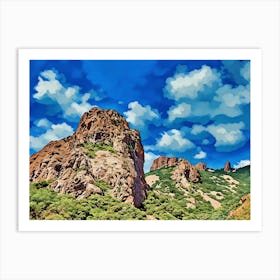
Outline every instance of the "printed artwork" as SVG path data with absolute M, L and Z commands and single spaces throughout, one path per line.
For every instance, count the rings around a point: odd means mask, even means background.
M 216 220 L 250 220 L 250 122 L 250 60 L 136 59 L 41 60 L 31 59 L 29 63 L 30 118 L 29 169 L 29 220 Z

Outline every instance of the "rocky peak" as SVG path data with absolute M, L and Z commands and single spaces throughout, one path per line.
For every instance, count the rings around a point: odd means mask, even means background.
M 113 110 L 102 110 L 97 107 L 93 107 L 89 112 L 84 113 L 79 123 L 77 130 L 74 134 L 74 136 L 78 140 L 82 142 L 87 141 L 95 142 L 108 141 L 108 139 L 114 138 L 118 135 L 120 131 L 125 132 L 130 131 L 130 128 L 126 120 L 117 112 Z
M 52 141 L 43 148 L 43 149 L 30 157 L 30 182 L 36 182 L 46 180 L 52 181 L 50 187 L 61 193 L 70 193 L 74 196 L 79 199 L 85 198 L 92 194 L 104 195 L 104 191 L 100 185 L 106 184 L 109 188 L 108 193 L 126 202 L 133 204 L 139 208 L 146 197 L 146 191 L 149 187 L 145 181 L 143 168 L 144 158 L 144 153 L 139 132 L 130 128 L 127 122 L 120 114 L 113 110 L 104 110 L 94 107 L 88 112 L 84 113 L 80 120 L 77 130 L 73 135 L 58 141 Z
M 230 172 L 231 170 L 231 164 L 228 160 L 225 164 L 224 169 L 225 172 Z
M 154 160 L 152 165 L 150 169 L 150 171 L 157 170 L 155 169 L 160 169 L 166 167 L 171 167 L 176 165 L 178 161 L 178 158 L 174 157 L 172 157 L 160 156 L 160 157 Z
M 202 162 L 198 162 L 200 163 L 197 163 L 195 167 L 196 167 L 197 170 L 206 170 L 207 166 L 206 167 L 206 163 Z

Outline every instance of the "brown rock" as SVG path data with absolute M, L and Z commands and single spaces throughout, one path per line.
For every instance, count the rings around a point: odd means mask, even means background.
M 51 180 L 54 182 L 49 186 L 60 193 L 69 193 L 78 198 L 85 198 L 92 194 L 97 194 L 102 195 L 103 191 L 94 183 L 101 180 L 111 187 L 110 193 L 114 196 L 139 208 L 146 197 L 146 191 L 149 187 L 145 180 L 143 168 L 144 158 L 144 153 L 139 132 L 130 128 L 126 120 L 114 110 L 102 110 L 96 107 L 83 115 L 79 123 L 77 130 L 73 135 L 58 141 L 52 141 L 48 144 L 40 151 L 30 157 L 30 182 L 36 182 L 46 180 Z
M 197 163 L 195 167 L 196 167 L 197 170 L 206 170 L 207 166 L 206 167 L 206 163 L 200 162 L 198 163 Z
M 192 168 L 190 170 L 189 177 L 190 181 L 194 183 L 198 183 L 201 182 L 201 178 L 200 174 L 198 170 L 192 166 Z
M 224 169 L 225 172 L 230 172 L 231 170 L 231 164 L 228 160 L 225 164 Z
M 172 179 L 176 181 L 179 184 L 181 184 L 187 187 L 189 186 L 189 182 L 197 183 L 201 182 L 201 177 L 199 172 L 195 166 L 194 166 L 188 161 L 184 159 L 179 159 L 179 160 L 173 172 Z
M 174 157 L 172 157 L 160 156 L 160 157 L 154 160 L 152 165 L 150 169 L 150 171 L 157 170 L 155 169 L 160 169 L 166 167 L 171 167 L 176 165 L 178 161 L 178 158 Z

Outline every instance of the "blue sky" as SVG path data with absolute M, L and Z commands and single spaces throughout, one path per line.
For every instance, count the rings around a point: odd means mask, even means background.
M 30 63 L 30 154 L 35 153 L 52 140 L 56 140 L 70 135 L 76 130 L 81 115 L 92 107 L 97 106 L 103 109 L 114 109 L 124 116 L 132 128 L 140 130 L 143 145 L 145 152 L 145 170 L 148 170 L 153 160 L 161 155 L 183 157 L 194 164 L 201 161 L 206 162 L 209 167 L 216 168 L 221 168 L 227 160 L 231 161 L 232 165 L 241 166 L 248 164 L 250 159 L 250 61 L 230 60 L 185 60 L 179 61 L 169 60 L 33 60 Z

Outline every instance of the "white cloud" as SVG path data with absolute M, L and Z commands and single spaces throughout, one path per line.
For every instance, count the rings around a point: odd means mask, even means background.
M 41 73 L 41 77 L 38 77 L 38 81 L 39 81 L 35 88 L 36 89 L 36 93 L 32 96 L 36 99 L 39 100 L 44 99 L 44 98 L 46 95 L 53 99 L 55 94 L 58 92 L 60 92 L 63 88 L 62 84 L 57 80 L 56 79 L 56 73 L 51 70 L 47 70 Z M 46 80 L 42 79 L 44 78 L 48 80 Z
M 233 107 L 229 107 L 222 103 L 219 104 L 219 105 L 210 112 L 209 113 L 211 117 L 212 118 L 213 118 L 219 115 L 224 115 L 231 118 L 239 116 L 243 113 L 240 107 L 239 106 Z
M 243 122 L 238 122 L 240 123 L 231 123 L 215 125 L 211 125 L 206 128 L 206 130 L 214 136 L 216 140 L 215 147 L 232 146 L 233 151 L 234 150 L 234 146 L 244 141 L 245 137 L 241 129 L 245 127 Z
M 92 89 L 92 90 L 89 91 L 90 95 L 95 101 L 99 101 L 103 100 L 106 96 L 104 92 L 102 91 L 96 91 Z
M 208 139 L 203 139 L 202 144 L 203 145 L 209 145 L 210 143 Z
M 41 75 L 42 77 L 51 81 L 51 80 L 55 80 L 57 76 L 57 75 L 54 71 L 50 70 L 47 70 L 41 73 Z
M 33 96 L 35 100 L 39 103 L 46 104 L 58 104 L 61 109 L 63 117 L 66 117 L 72 119 L 79 117 L 93 106 L 88 101 L 91 96 L 96 100 L 100 100 L 101 97 L 94 91 L 92 90 L 88 93 L 81 94 L 79 86 L 64 86 L 60 80 L 61 76 L 52 70 L 46 70 L 42 72 L 38 78 L 38 82 L 35 88 L 36 92 Z
M 90 94 L 89 93 L 85 93 L 82 97 L 81 99 L 81 103 L 74 102 L 66 109 L 64 114 L 65 114 L 66 117 L 70 116 L 74 116 L 74 118 L 77 114 L 81 116 L 84 113 L 90 110 L 91 107 L 94 107 L 87 102 L 89 100 L 90 96 Z
M 144 157 L 145 157 L 144 168 L 144 172 L 146 173 L 150 171 L 150 168 L 154 160 L 160 156 L 158 155 L 157 155 L 151 152 L 145 152 Z M 145 151 L 145 148 L 144 149 Z
M 196 135 L 197 135 L 206 130 L 204 126 L 200 125 L 193 125 L 191 130 L 191 134 Z
M 239 116 L 243 113 L 240 105 L 249 104 L 250 102 L 250 87 L 241 85 L 237 87 L 233 88 L 232 86 L 227 84 L 222 86 L 216 90 L 211 101 L 199 101 L 197 100 L 191 104 L 192 109 L 191 116 L 200 117 L 204 116 L 208 116 L 214 118 L 219 115 L 224 115 L 230 117 L 235 117 Z
M 197 100 L 191 105 L 192 107 L 192 116 L 200 117 L 208 115 L 210 116 L 213 109 L 214 107 L 215 109 L 213 102 L 211 98 L 211 101 L 197 101 Z
M 34 137 L 35 136 L 30 136 L 30 147 L 36 151 L 37 151 L 42 148 L 51 141 L 61 139 L 68 136 L 73 135 L 74 131 L 71 126 L 70 126 L 64 122 L 59 124 L 53 124 L 46 119 L 42 119 L 36 124 L 40 123 L 38 126 L 43 127 L 39 125 L 43 123 L 47 123 L 50 124 L 49 128 L 42 134 L 38 136 Z
M 160 119 L 160 115 L 158 111 L 156 109 L 152 109 L 150 105 L 143 106 L 136 101 L 132 102 L 131 101 L 128 105 L 129 111 L 125 112 L 124 113 L 128 122 L 132 124 L 137 127 L 144 127 L 147 123 L 153 121 L 158 120 Z
M 239 161 L 236 165 L 235 163 L 234 168 L 240 168 L 250 165 L 250 160 L 243 160 Z
M 193 125 L 191 132 L 191 134 L 196 135 L 204 131 L 205 131 L 211 134 L 215 139 L 216 140 L 215 145 L 218 151 L 222 151 L 227 148 L 227 151 L 233 151 L 238 144 L 243 143 L 246 139 L 244 135 L 242 130 L 245 126 L 246 125 L 242 122 L 238 122 L 240 123 L 224 123 L 216 125 L 210 125 L 206 127 L 201 125 Z M 209 140 L 205 139 L 203 143 L 205 145 L 209 144 Z
M 169 151 L 179 152 L 183 152 L 194 147 L 194 144 L 189 140 L 183 137 L 180 131 L 175 129 L 173 129 L 162 133 L 161 138 L 157 140 L 157 142 L 155 146 L 157 150 L 162 151 L 168 152 Z
M 201 150 L 201 151 L 194 156 L 195 159 L 202 159 L 207 157 L 207 153 Z
M 164 96 L 175 101 L 175 105 L 171 106 L 168 111 L 169 116 L 168 117 L 169 122 L 178 119 L 182 120 L 187 118 L 191 121 L 197 121 L 199 117 L 204 117 L 204 122 L 207 118 L 215 120 L 216 116 L 223 115 L 232 118 L 240 116 L 245 112 L 243 105 L 250 103 L 250 84 L 244 85 L 240 84 L 244 79 L 249 82 L 250 76 L 250 62 L 242 63 L 232 61 L 227 66 L 228 72 L 241 82 L 234 87 L 230 84 L 223 84 L 221 77 L 222 70 L 218 70 L 214 68 L 204 65 L 199 69 L 194 70 L 188 73 L 178 71 L 171 77 L 167 78 L 164 90 Z M 186 103 L 190 106 L 187 108 Z
M 240 73 L 243 78 L 247 81 L 251 80 L 250 79 L 250 62 L 247 62 L 243 67 L 242 69 L 241 67 Z
M 184 118 L 188 117 L 191 113 L 191 105 L 187 103 L 180 103 L 180 104 L 173 106 L 168 110 L 168 120 L 171 122 L 179 118 Z
M 248 86 L 244 86 L 240 85 L 239 86 L 234 88 L 230 85 L 223 85 L 225 86 L 219 88 L 216 92 L 216 96 L 215 96 L 214 100 L 221 102 L 224 105 L 228 107 L 235 107 L 236 105 L 247 104 L 250 102 L 250 91 Z
M 210 118 L 214 118 L 219 115 L 224 115 L 230 117 L 235 117 L 239 116 L 243 113 L 242 110 L 241 105 L 248 104 L 250 103 L 250 89 L 249 85 L 246 86 L 240 85 L 236 87 L 227 84 L 222 86 L 217 89 L 212 93 L 211 100 L 200 100 L 200 97 L 194 100 L 189 100 L 188 103 L 191 109 L 192 110 L 187 110 L 185 115 L 180 118 L 193 117 L 202 117 L 207 116 Z M 175 108 L 181 108 L 180 104 L 187 104 L 185 103 L 180 103 L 180 101 L 176 101 L 176 105 L 171 107 L 168 112 L 173 110 Z
M 145 145 L 144 147 L 144 151 L 154 151 L 155 150 L 155 146 L 153 145 Z
M 220 74 L 214 69 L 208 66 L 204 65 L 199 69 L 194 70 L 186 74 L 184 73 L 177 73 L 172 77 L 171 77 L 166 80 L 166 84 L 165 93 L 166 97 L 177 101 L 186 98 L 190 99 L 194 99 L 198 96 L 198 92 L 204 91 L 206 87 L 211 87 L 215 84 L 219 84 L 221 82 L 220 78 Z
M 48 119 L 44 118 L 43 119 L 39 119 L 36 123 L 37 128 L 38 127 L 45 128 L 49 128 L 52 124 Z

